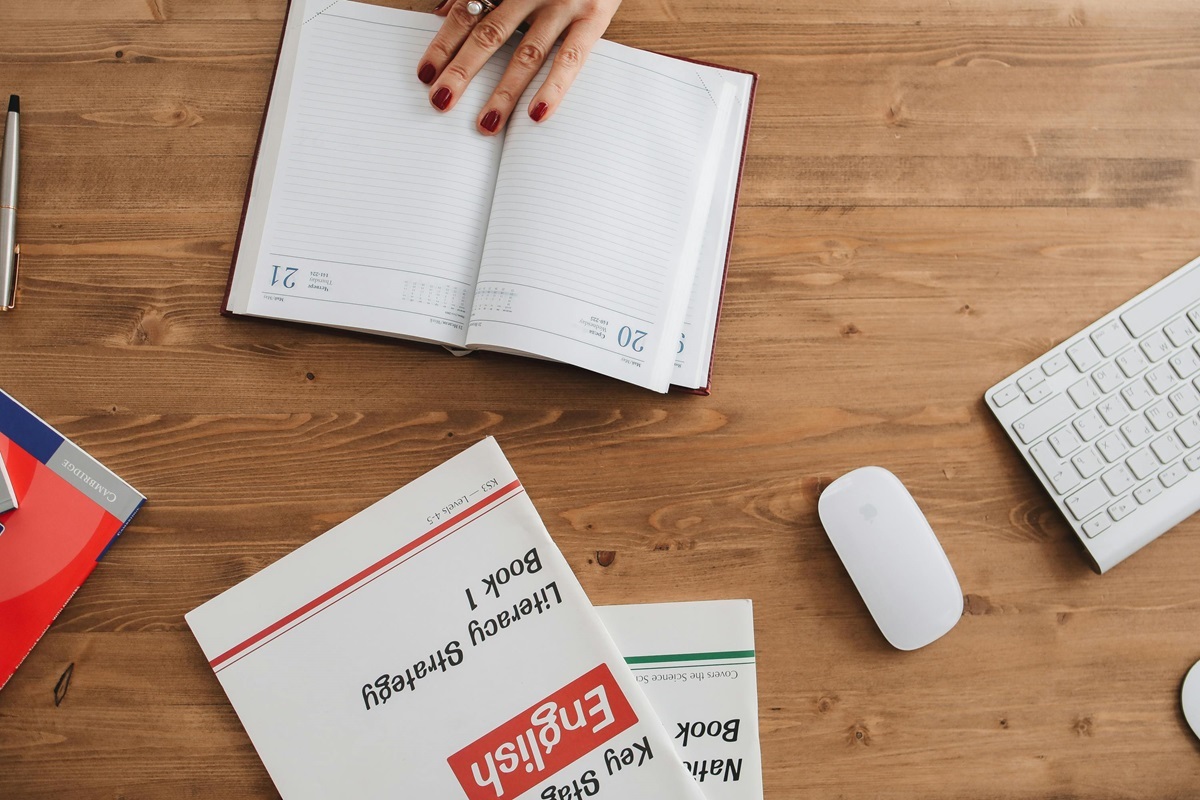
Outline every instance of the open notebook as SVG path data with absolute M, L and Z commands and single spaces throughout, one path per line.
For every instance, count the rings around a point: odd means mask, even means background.
M 224 308 L 229 313 L 313 323 L 470 349 L 498 350 L 565 362 L 662 392 L 674 385 L 706 392 L 756 76 L 600 41 L 560 109 L 546 122 L 535 124 L 524 111 L 549 67 L 533 82 L 504 134 L 485 138 L 474 123 L 508 62 L 512 43 L 494 57 L 449 114 L 434 111 L 416 74 L 418 61 L 441 22 L 436 16 L 340 0 L 292 0 Z

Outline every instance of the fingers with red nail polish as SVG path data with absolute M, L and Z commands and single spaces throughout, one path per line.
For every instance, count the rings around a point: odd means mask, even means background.
M 572 21 L 570 8 L 561 8 L 562 2 L 556 7 L 551 0 L 542 0 L 547 4 L 533 16 L 528 29 L 522 35 L 502 76 L 485 107 L 499 112 L 501 120 L 506 121 L 511 118 L 520 99 L 543 65 L 559 36 Z
M 430 88 L 429 102 L 440 111 L 450 111 L 485 65 L 506 42 L 512 41 L 514 49 L 505 71 L 477 121 L 477 129 L 484 134 L 496 134 L 515 113 L 515 107 L 548 58 L 554 53 L 549 73 L 528 104 L 526 112 L 534 122 L 544 122 L 554 115 L 592 48 L 608 26 L 622 0 L 497 0 L 493 9 L 484 14 L 471 14 L 466 0 L 442 0 L 433 11 L 445 19 L 419 63 L 418 78 Z M 524 30 L 519 39 L 513 39 L 519 29 Z
M 494 9 L 484 14 L 472 14 L 468 9 L 466 0 L 451 0 L 443 10 L 445 20 L 420 61 L 432 64 L 436 70 L 435 87 L 430 97 L 432 104 L 441 111 L 449 111 L 458 99 L 464 96 L 471 82 L 494 54 L 514 35 L 518 27 L 538 3 L 549 0 L 512 0 L 496 4 Z
M 610 14 L 606 17 L 591 17 L 579 19 L 570 25 L 554 58 L 545 81 L 530 101 L 528 114 L 536 122 L 542 122 L 552 116 L 580 71 L 596 41 L 602 36 L 611 18 Z

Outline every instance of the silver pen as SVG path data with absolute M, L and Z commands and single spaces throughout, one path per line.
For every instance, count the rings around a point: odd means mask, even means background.
M 16 241 L 16 220 L 19 166 L 19 96 L 11 95 L 9 101 L 2 158 L 0 162 L 0 310 L 13 309 L 15 302 L 17 274 L 20 260 L 20 248 Z

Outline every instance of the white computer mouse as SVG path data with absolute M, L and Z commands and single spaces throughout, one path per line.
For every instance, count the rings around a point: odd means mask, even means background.
M 1195 734 L 1200 738 L 1200 662 L 1197 662 L 1190 670 L 1184 681 L 1182 689 L 1182 706 L 1185 719 Z
M 961 617 L 964 603 L 959 582 L 939 542 L 917 504 L 899 479 L 888 470 L 875 466 L 857 469 L 835 480 L 819 497 L 818 513 L 827 534 L 884 637 L 897 649 L 912 650 L 928 645 L 950 631 Z

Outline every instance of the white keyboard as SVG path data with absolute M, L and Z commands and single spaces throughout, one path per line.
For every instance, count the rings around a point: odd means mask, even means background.
M 1200 257 L 986 392 L 987 404 L 1049 492 L 1103 573 L 1200 509 Z

